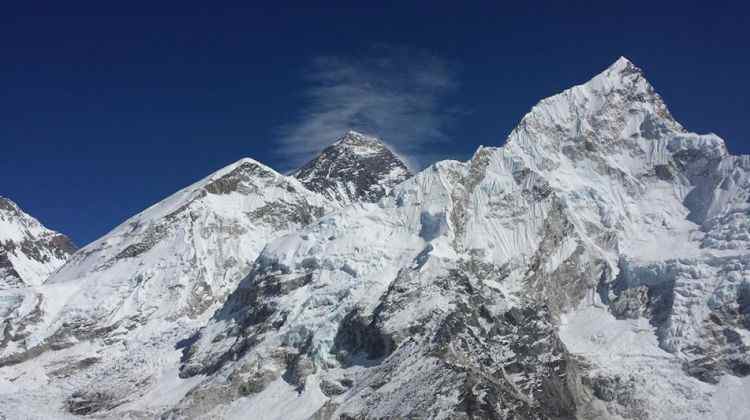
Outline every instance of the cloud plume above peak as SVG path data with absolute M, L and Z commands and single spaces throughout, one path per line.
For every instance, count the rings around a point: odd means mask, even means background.
M 412 167 L 419 167 L 426 163 L 423 157 L 426 146 L 446 140 L 445 126 L 451 119 L 452 112 L 443 105 L 441 100 L 456 88 L 455 72 L 451 64 L 426 52 L 402 48 L 380 47 L 372 50 L 365 57 L 351 58 L 325 56 L 314 59 L 306 77 L 310 86 L 305 93 L 306 101 L 297 120 L 280 128 L 279 152 L 291 167 L 300 165 L 351 129 L 379 137 L 407 160 Z

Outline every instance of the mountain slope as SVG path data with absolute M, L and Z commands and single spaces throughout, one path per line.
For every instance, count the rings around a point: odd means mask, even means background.
M 19 206 L 7 198 L 0 197 L 0 290 L 42 284 L 48 276 L 60 267 L 75 250 L 75 246 L 68 238 L 61 234 L 47 229 L 38 221 L 21 210 Z
M 391 189 L 411 176 L 407 166 L 377 138 L 364 135 L 350 130 L 333 144 L 325 149 L 315 158 L 294 172 L 293 176 L 300 180 L 308 189 L 322 194 L 332 200 L 345 204 L 356 202 L 375 202 L 388 193 Z

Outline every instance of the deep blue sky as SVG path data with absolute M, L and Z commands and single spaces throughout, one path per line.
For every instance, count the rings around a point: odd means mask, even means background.
M 499 1 L 465 6 L 460 2 L 424 2 L 360 8 L 349 2 L 324 7 L 274 6 L 219 7 L 213 2 L 182 1 L 169 6 L 147 3 L 10 2 L 0 15 L 0 194 L 10 197 L 45 224 L 70 235 L 79 244 L 88 243 L 138 211 L 211 172 L 246 155 L 280 168 L 289 169 L 279 142 L 285 128 L 310 115 L 304 110 L 309 97 L 311 64 L 321 56 L 363 61 L 374 46 L 431 55 L 449 65 L 452 88 L 440 97 L 433 111 L 452 115 L 442 132 L 448 140 L 430 148 L 431 155 L 466 159 L 479 144 L 499 145 L 517 122 L 537 101 L 590 78 L 623 54 L 640 66 L 677 118 L 692 132 L 714 132 L 726 139 L 732 153 L 749 153 L 746 122 L 750 117 L 750 10 L 712 2 L 705 8 L 683 2 L 663 6 L 663 2 L 601 2 L 559 6 L 537 2 L 527 8 L 511 8 Z

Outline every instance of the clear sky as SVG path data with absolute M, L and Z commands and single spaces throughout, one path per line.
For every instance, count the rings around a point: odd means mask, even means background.
M 7 2 L 0 13 L 0 194 L 13 199 L 48 226 L 66 233 L 81 246 L 100 236 L 130 216 L 179 189 L 246 155 L 285 172 L 350 127 L 381 136 L 417 167 L 441 158 L 467 159 L 478 145 L 501 145 L 509 131 L 537 101 L 590 78 L 623 55 L 641 67 L 680 123 L 693 132 L 714 132 L 725 138 L 732 153 L 750 153 L 746 123 L 750 117 L 750 11 L 744 2 L 527 2 L 530 6 L 509 6 L 504 2 L 371 2 L 331 3 L 321 6 L 250 2 L 241 7 L 223 7 L 212 1 L 148 2 Z

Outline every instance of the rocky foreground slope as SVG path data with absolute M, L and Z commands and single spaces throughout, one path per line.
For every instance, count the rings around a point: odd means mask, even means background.
M 596 419 L 744 419 L 750 414 L 750 202 L 750 157 L 730 155 L 720 137 L 688 133 L 675 119 L 639 69 L 623 57 L 593 79 L 540 102 L 522 120 L 501 148 L 480 148 L 468 162 L 440 161 L 385 192 L 380 201 L 341 206 L 331 191 L 349 191 L 346 178 L 312 193 L 303 185 L 327 185 L 279 175 L 257 163 L 247 161 L 253 174 L 260 170 L 265 187 L 259 189 L 255 175 L 226 176 L 238 168 L 229 168 L 135 217 L 83 250 L 42 287 L 44 315 L 22 326 L 29 336 L 0 348 L 0 411 L 12 418 L 26 415 L 152 418 L 364 419 L 381 418 Z M 267 219 L 259 208 L 288 209 Z M 274 234 L 242 236 L 253 228 Z M 213 216 L 217 209 L 233 209 L 229 216 Z

